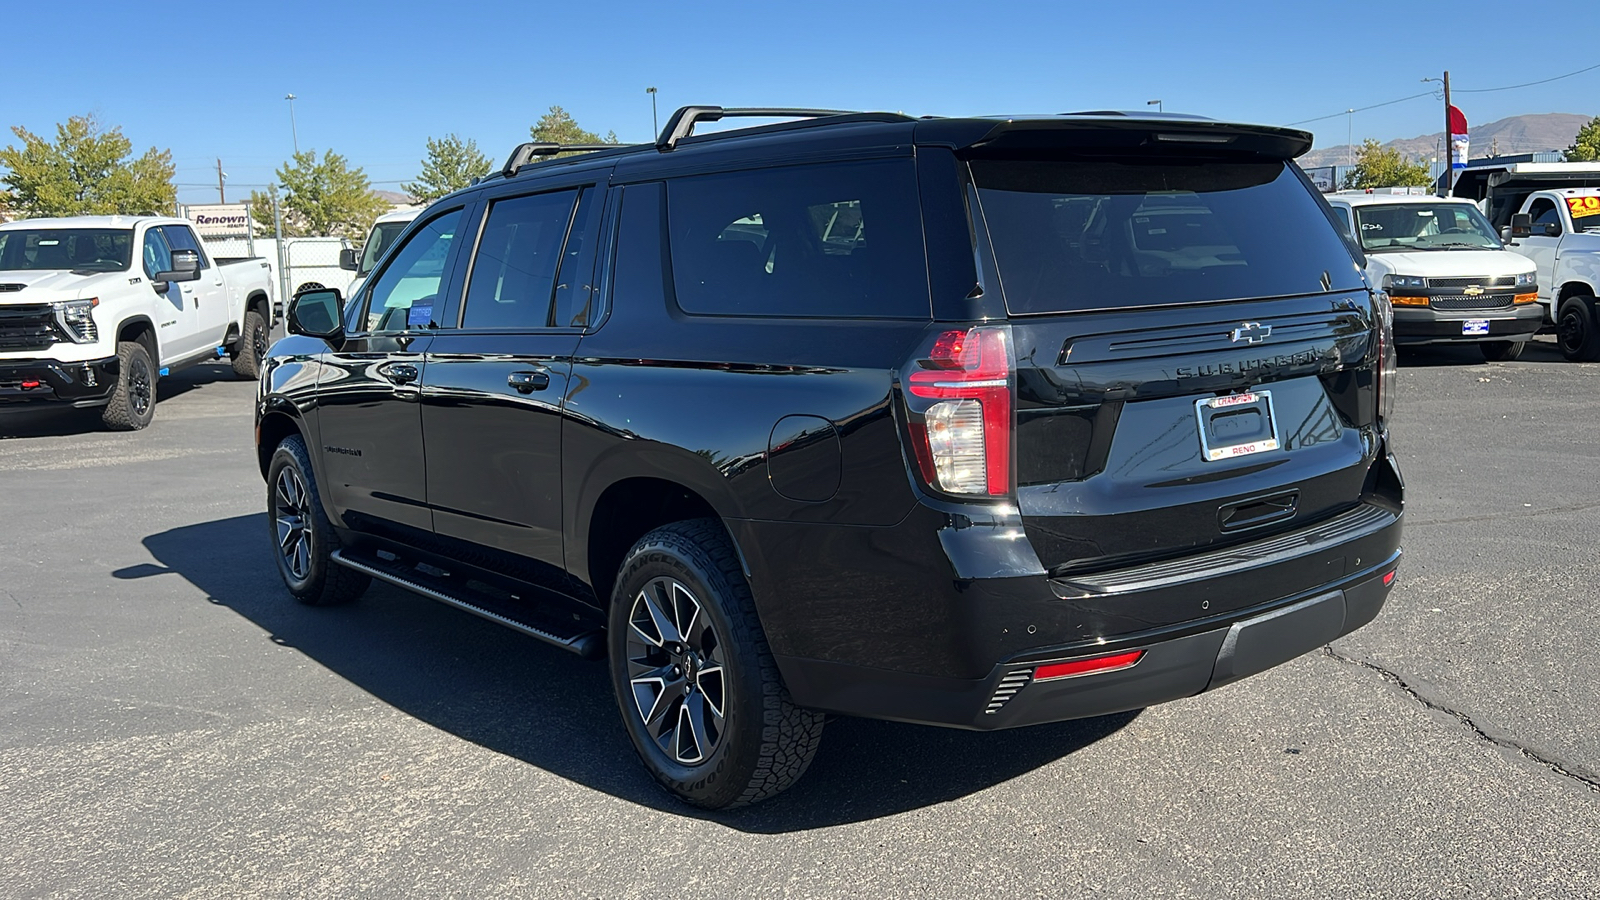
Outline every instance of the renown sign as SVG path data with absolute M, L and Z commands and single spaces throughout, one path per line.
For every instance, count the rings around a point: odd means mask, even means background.
M 250 232 L 249 204 L 240 203 L 221 205 L 192 205 L 185 207 L 185 214 L 193 223 L 198 234 L 203 238 L 212 239 L 246 237 Z

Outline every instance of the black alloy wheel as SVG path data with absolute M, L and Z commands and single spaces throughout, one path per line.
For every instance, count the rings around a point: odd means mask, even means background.
M 680 765 L 695 766 L 705 762 L 716 750 L 725 734 L 727 702 L 726 667 L 722 642 L 711 619 L 689 588 L 672 577 L 658 577 L 648 582 L 635 596 L 629 618 L 630 625 L 626 640 L 627 664 L 633 703 L 643 726 L 662 753 Z
M 1557 322 L 1557 343 L 1564 357 L 1570 361 L 1590 362 L 1600 359 L 1600 336 L 1597 332 L 1594 311 L 1594 299 L 1586 296 L 1570 296 L 1560 304 Z
M 129 371 L 128 398 L 130 408 L 135 415 L 142 418 L 147 415 L 153 402 L 153 381 L 148 360 L 145 356 L 136 356 L 130 362 Z
M 278 472 L 273 491 L 273 512 L 281 564 L 297 581 L 309 578 L 311 565 L 311 524 L 307 490 L 294 466 L 284 466 Z
M 788 789 L 807 769 L 820 742 L 824 716 L 795 705 L 777 668 L 734 545 L 720 519 L 708 518 L 666 524 L 642 536 L 623 559 L 612 594 L 607 632 L 609 662 L 615 695 L 628 735 L 648 771 L 662 786 L 689 804 L 710 809 L 750 805 Z

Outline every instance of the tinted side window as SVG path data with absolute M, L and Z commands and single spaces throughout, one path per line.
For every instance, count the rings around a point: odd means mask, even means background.
M 145 273 L 147 278 L 154 280 L 156 272 L 171 271 L 171 255 L 170 250 L 158 227 L 146 230 L 142 251 Z
M 623 190 L 610 278 L 611 308 L 665 307 L 667 259 L 663 239 L 663 183 L 628 184 Z
M 1535 200 L 1529 210 L 1532 217 L 1532 225 L 1541 226 L 1548 224 L 1561 225 L 1561 220 L 1557 208 L 1553 201 L 1546 199 Z
M 554 313 L 551 324 L 564 327 L 581 327 L 589 324 L 591 299 L 594 288 L 590 283 L 593 273 L 592 258 L 586 269 L 585 244 L 594 242 L 598 237 L 601 198 L 601 191 L 591 188 L 584 188 L 567 238 L 556 285 Z
M 566 191 L 503 199 L 492 202 L 474 259 L 466 295 L 463 328 L 545 327 L 549 321 L 557 273 L 577 191 Z
M 198 256 L 201 269 L 209 268 L 209 262 L 203 249 L 189 227 L 169 225 L 160 228 L 169 246 L 175 250 L 193 250 Z
M 434 314 L 437 297 L 446 275 L 445 268 L 462 210 L 457 209 L 427 221 L 412 232 L 371 287 L 365 325 L 368 331 L 401 331 L 411 327 L 438 326 Z
M 906 160 L 801 166 L 683 178 L 668 182 L 668 209 L 673 278 L 680 307 L 690 313 L 744 316 L 918 318 L 930 315 L 921 219 L 914 164 Z

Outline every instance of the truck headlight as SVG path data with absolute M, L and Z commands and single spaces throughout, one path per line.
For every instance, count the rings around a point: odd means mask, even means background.
M 1426 278 L 1419 276 L 1407 276 L 1390 274 L 1384 276 L 1382 283 L 1383 291 L 1392 292 L 1397 289 L 1422 289 L 1427 287 Z
M 1519 287 L 1536 285 L 1537 273 L 1535 272 L 1520 273 L 1516 277 L 1515 285 Z
M 63 335 L 73 342 L 81 344 L 93 343 L 98 340 L 98 331 L 92 316 L 92 312 L 99 302 L 97 297 L 77 300 L 52 302 L 56 321 Z

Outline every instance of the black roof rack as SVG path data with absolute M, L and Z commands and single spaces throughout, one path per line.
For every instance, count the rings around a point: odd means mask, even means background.
M 876 114 L 842 110 L 799 108 L 725 108 L 714 106 L 688 106 L 677 109 L 671 116 L 656 142 L 657 149 L 664 152 L 674 149 L 680 140 L 693 134 L 696 124 L 703 122 L 714 122 L 726 118 L 809 118 L 822 119 L 839 116 L 880 116 L 883 121 L 910 121 L 909 117 L 896 113 L 886 113 Z
M 502 168 L 501 173 L 506 179 L 515 176 L 521 167 L 530 163 L 537 157 L 553 156 L 565 152 L 589 152 L 627 148 L 642 145 L 608 143 L 590 144 L 560 144 L 548 142 L 525 142 L 517 146 Z

